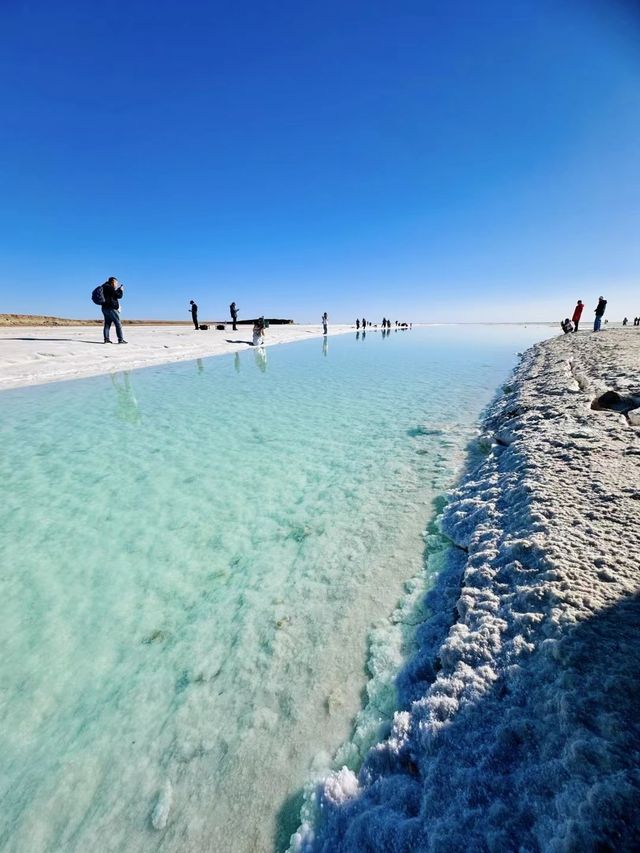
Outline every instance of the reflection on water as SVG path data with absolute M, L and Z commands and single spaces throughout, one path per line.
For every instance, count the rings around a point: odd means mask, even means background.
M 204 371 L 204 365 L 202 359 L 197 359 L 196 361 L 198 373 L 203 373 Z
M 240 360 L 240 356 L 238 352 L 236 352 L 234 356 L 234 367 L 236 372 L 240 374 L 240 369 L 241 365 Z
M 323 356 L 327 357 L 328 351 L 328 339 L 326 335 L 323 338 L 323 344 L 322 348 Z
M 266 350 L 264 346 L 258 346 L 255 350 L 255 356 L 256 364 L 263 373 L 265 373 L 267 368 L 267 354 Z
M 111 380 L 117 396 L 117 402 L 116 415 L 120 419 L 130 423 L 138 423 L 141 417 L 138 405 L 131 382 L 129 373 L 125 372 L 120 374 L 111 374 Z

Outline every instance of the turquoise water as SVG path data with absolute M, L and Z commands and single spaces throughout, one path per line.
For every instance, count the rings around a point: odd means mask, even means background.
M 516 352 L 551 333 L 544 327 L 441 327 L 401 333 L 350 335 L 115 375 L 3 393 L 0 399 L 2 587 L 0 602 L 0 755 L 0 849 L 15 851 L 254 851 L 280 849 L 296 826 L 297 795 L 310 774 L 322 769 L 350 734 L 367 679 L 368 639 L 373 628 L 384 623 L 403 594 L 405 582 L 423 569 L 424 527 L 433 514 L 433 500 L 450 485 L 481 412 L 516 361 Z

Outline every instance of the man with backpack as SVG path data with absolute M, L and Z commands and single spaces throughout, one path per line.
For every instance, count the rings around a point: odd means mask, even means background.
M 230 303 L 230 313 L 232 320 L 232 327 L 234 331 L 237 331 L 237 326 L 236 326 L 238 314 L 238 310 L 235 302 Z
M 116 332 L 119 344 L 127 344 L 127 340 L 124 340 L 119 312 L 119 299 L 123 298 L 123 287 L 116 278 L 110 277 L 105 283 L 94 290 L 92 296 L 94 303 L 100 304 L 104 319 L 103 336 L 105 344 L 112 343 L 110 339 L 110 329 L 112 324 L 115 325 Z

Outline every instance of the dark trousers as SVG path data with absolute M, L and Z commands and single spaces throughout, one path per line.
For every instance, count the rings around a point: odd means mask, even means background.
M 115 325 L 117 337 L 119 342 L 123 340 L 123 336 L 121 323 L 118 309 L 107 308 L 103 306 L 102 311 L 104 318 L 103 335 L 105 341 L 109 340 L 111 324 Z
M 194 325 L 196 331 L 199 327 L 197 315 L 197 311 L 192 311 L 192 318 Z
M 578 320 L 574 322 L 574 332 L 576 332 L 578 331 L 579 323 L 580 321 Z
M 236 325 L 237 319 L 237 315 L 232 315 L 232 327 L 234 331 L 237 331 L 237 327 Z

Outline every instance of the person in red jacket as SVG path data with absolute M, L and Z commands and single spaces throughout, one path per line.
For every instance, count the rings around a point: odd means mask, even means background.
M 584 306 L 581 300 L 578 300 L 575 308 L 573 313 L 572 320 L 574 327 L 573 331 L 577 332 L 581 316 Z

